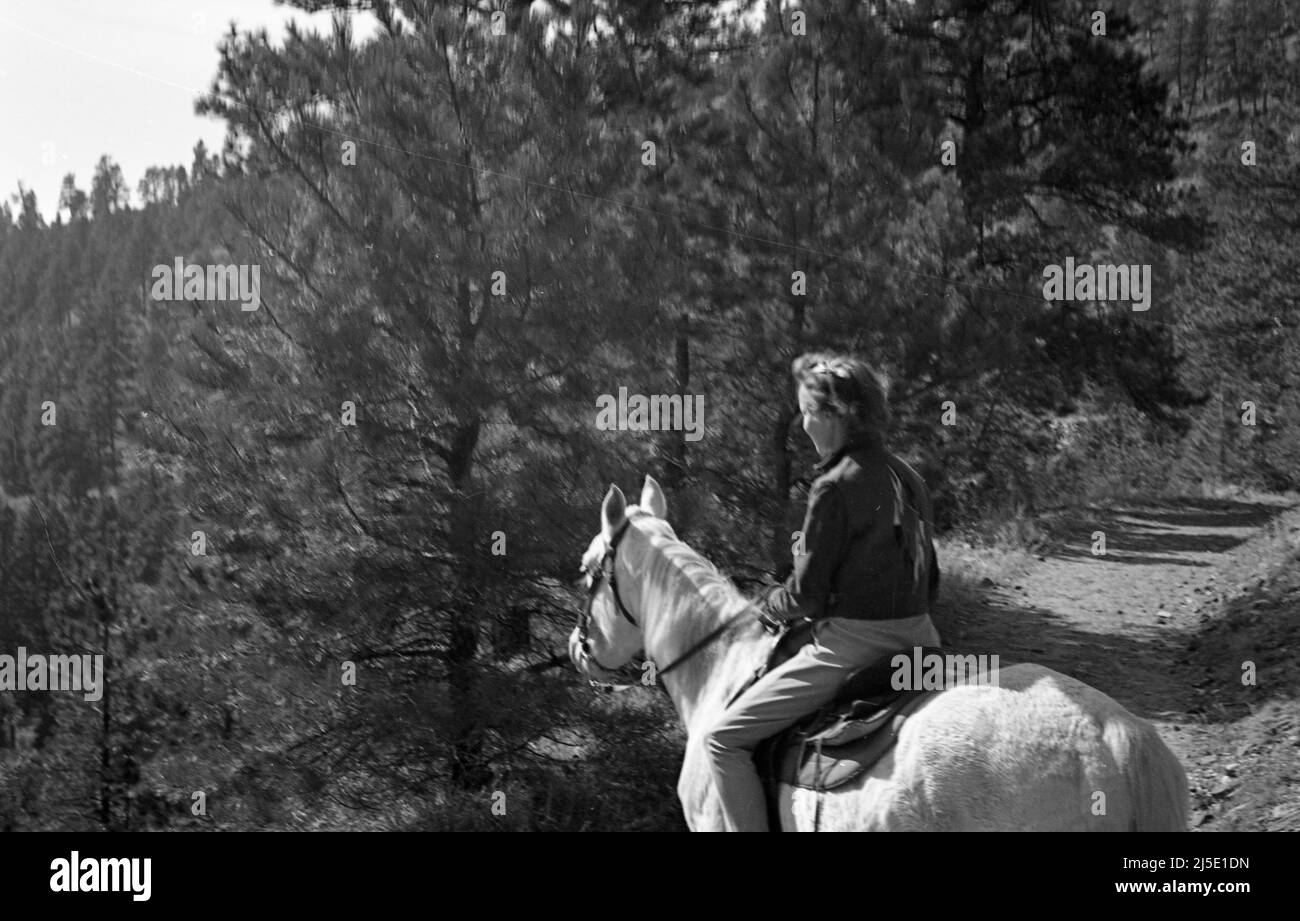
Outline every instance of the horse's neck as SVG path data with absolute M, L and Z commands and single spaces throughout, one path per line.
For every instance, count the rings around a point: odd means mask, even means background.
M 746 631 L 739 637 L 723 637 L 710 649 L 699 654 L 676 671 L 663 678 L 689 736 L 702 731 L 723 711 L 729 701 L 766 658 L 765 634 Z
M 706 598 L 684 572 L 671 568 L 658 585 L 649 579 L 643 581 L 642 611 L 647 612 L 645 628 L 645 651 L 650 660 L 664 668 L 675 662 L 710 633 L 732 619 L 736 622 L 716 638 L 681 662 L 662 680 L 688 732 L 694 734 L 698 725 L 722 710 L 730 698 L 766 657 L 767 635 L 757 627 L 754 614 L 735 603 L 719 605 Z M 741 599 L 740 593 L 733 588 L 734 598 Z

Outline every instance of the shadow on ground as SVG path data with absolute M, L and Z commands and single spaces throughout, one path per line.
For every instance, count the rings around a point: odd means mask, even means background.
M 1062 558 L 1092 557 L 1094 532 L 1101 531 L 1104 535 L 1108 561 L 1130 564 L 1162 564 L 1201 567 L 1205 562 L 1175 555 L 1223 553 L 1240 545 L 1282 510 L 1273 504 L 1213 499 L 1188 499 L 1184 500 L 1148 500 L 1118 504 L 1112 509 L 1057 510 L 1044 516 L 1039 522 L 1051 541 L 1041 553 Z M 1223 530 L 1239 530 L 1240 534 L 1224 534 Z M 1216 533 L 1194 533 L 1197 528 Z

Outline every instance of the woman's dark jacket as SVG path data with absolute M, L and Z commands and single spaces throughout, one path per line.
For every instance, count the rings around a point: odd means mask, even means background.
M 804 553 L 796 553 L 793 573 L 761 602 L 768 616 L 776 620 L 833 617 L 873 620 L 912 617 L 927 612 L 938 586 L 939 572 L 933 538 L 933 509 L 928 489 L 912 468 L 888 451 L 877 438 L 851 442 L 816 466 L 821 474 L 811 486 L 803 531 Z

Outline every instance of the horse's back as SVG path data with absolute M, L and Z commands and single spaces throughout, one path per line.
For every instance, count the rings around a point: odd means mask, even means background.
M 994 672 L 988 685 L 966 685 L 943 692 L 917 710 L 903 727 L 896 749 L 855 784 L 821 795 L 820 817 L 816 815 L 818 793 L 790 790 L 782 797 L 788 819 L 798 828 L 894 830 L 1186 830 L 1187 784 L 1183 769 L 1152 726 L 1097 689 L 1040 665 L 1024 664 Z

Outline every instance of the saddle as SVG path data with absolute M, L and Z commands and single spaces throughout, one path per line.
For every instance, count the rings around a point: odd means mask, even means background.
M 835 698 L 828 704 L 757 746 L 753 757 L 767 794 L 770 829 L 780 829 L 777 800 L 780 784 L 825 791 L 844 785 L 868 770 L 892 748 L 907 718 L 938 691 L 930 690 L 894 690 L 890 682 L 894 669 L 889 659 L 849 672 Z M 792 657 L 811 638 L 812 622 L 803 622 L 787 631 L 773 649 L 763 667 L 732 697 L 733 701 L 768 671 Z M 921 654 L 944 653 L 940 648 L 926 647 Z

